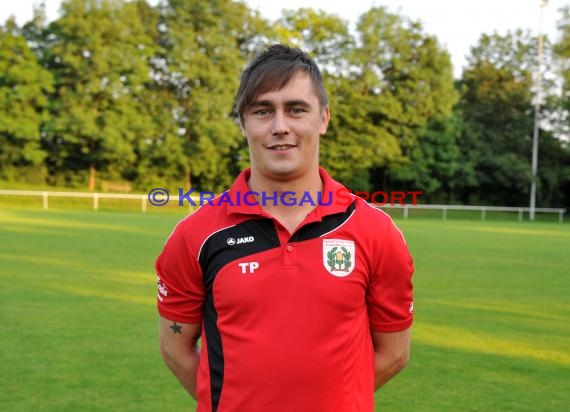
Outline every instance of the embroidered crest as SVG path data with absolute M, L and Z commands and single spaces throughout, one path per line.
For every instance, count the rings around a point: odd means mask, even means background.
M 330 274 L 337 277 L 344 277 L 349 275 L 353 271 L 355 264 L 355 248 L 354 241 L 349 240 L 331 239 L 323 239 L 323 264 Z

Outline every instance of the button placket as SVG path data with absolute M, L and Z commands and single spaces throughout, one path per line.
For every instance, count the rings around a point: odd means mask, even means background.
M 282 263 L 284 268 L 293 268 L 297 267 L 298 262 L 297 261 L 297 245 L 292 245 L 294 244 L 287 243 L 284 248 L 282 255 Z

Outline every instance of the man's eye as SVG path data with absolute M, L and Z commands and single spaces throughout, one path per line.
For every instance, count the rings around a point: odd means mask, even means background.
M 269 115 L 270 111 L 267 109 L 260 109 L 253 112 L 254 115 L 260 117 L 264 117 L 268 115 Z
M 305 112 L 306 112 L 306 110 L 300 107 L 293 107 L 291 110 L 292 113 L 295 114 L 301 114 Z

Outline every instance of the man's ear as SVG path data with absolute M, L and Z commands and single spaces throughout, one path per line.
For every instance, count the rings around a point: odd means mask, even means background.
M 321 116 L 321 121 L 322 121 L 319 133 L 321 136 L 325 134 L 330 120 L 330 112 L 329 107 L 328 105 L 323 108 Z

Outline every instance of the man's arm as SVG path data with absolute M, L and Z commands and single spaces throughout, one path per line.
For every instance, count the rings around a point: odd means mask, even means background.
M 197 340 L 199 339 L 201 331 L 201 324 L 192 324 L 176 322 L 160 317 L 160 347 L 162 356 L 165 363 L 192 397 L 196 399 L 196 387 L 197 373 L 199 362 L 199 351 L 197 347 Z
M 372 337 L 374 349 L 375 375 L 374 389 L 377 390 L 404 368 L 408 362 L 410 353 L 411 335 L 411 327 L 403 331 L 386 333 L 382 332 L 372 331 Z

